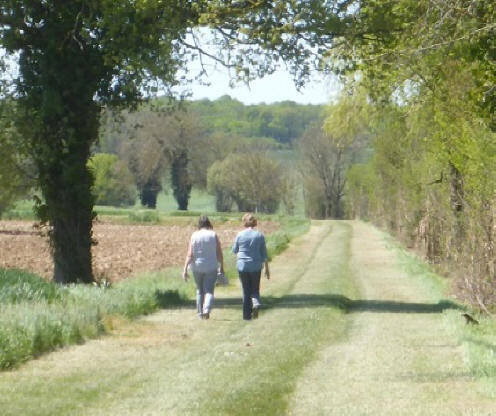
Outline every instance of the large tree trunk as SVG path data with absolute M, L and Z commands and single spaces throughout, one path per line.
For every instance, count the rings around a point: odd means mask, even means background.
M 46 149 L 52 154 L 51 158 L 37 158 L 40 177 L 40 184 L 44 199 L 44 204 L 39 206 L 40 218 L 48 222 L 52 228 L 50 235 L 54 262 L 54 280 L 59 283 L 76 283 L 81 282 L 88 283 L 93 282 L 91 249 L 92 241 L 92 227 L 94 198 L 91 192 L 93 179 L 87 167 L 91 141 L 85 133 L 84 126 L 74 120 L 74 125 L 80 124 L 77 130 L 81 135 L 71 136 L 71 131 L 61 130 L 51 143 L 50 149 Z M 92 121 L 96 124 L 97 117 L 95 113 Z
M 92 227 L 94 198 L 91 192 L 93 178 L 87 167 L 87 163 L 90 153 L 90 145 L 96 138 L 96 127 L 98 123 L 97 113 L 88 111 L 82 115 L 81 120 L 69 120 L 70 116 L 77 117 L 82 111 L 69 114 L 66 119 L 74 128 L 58 125 L 59 129 L 54 137 L 49 149 L 43 149 L 50 152 L 52 157 L 37 159 L 40 177 L 40 183 L 45 203 L 39 207 L 40 218 L 48 222 L 52 228 L 50 235 L 54 264 L 54 280 L 59 283 L 89 283 L 93 282 L 91 249 L 92 241 Z
M 54 261 L 54 281 L 61 283 L 93 282 L 91 250 L 94 199 L 91 192 L 93 178 L 87 167 L 91 146 L 97 139 L 101 106 L 93 100 L 102 76 L 99 72 L 103 66 L 99 50 L 85 47 L 82 39 L 76 39 L 75 31 L 81 9 L 81 4 L 75 2 L 63 6 L 64 18 L 56 10 L 45 15 L 44 30 L 31 40 L 34 46 L 21 51 L 19 62 L 20 80 L 18 105 L 20 109 L 17 127 L 27 143 L 38 168 L 39 182 L 43 197 L 37 204 L 38 214 L 41 220 L 52 226 L 50 235 Z
M 93 281 L 91 248 L 91 219 L 82 212 L 80 218 L 75 214 L 72 218 L 58 219 L 54 220 L 53 225 L 52 240 L 54 264 L 54 281 L 58 283 L 90 283 Z

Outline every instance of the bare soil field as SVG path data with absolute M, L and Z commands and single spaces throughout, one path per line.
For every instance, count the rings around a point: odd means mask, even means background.
M 190 225 L 127 225 L 103 222 L 94 223 L 93 234 L 98 244 L 92 248 L 95 274 L 97 278 L 106 278 L 112 281 L 117 281 L 142 272 L 157 271 L 170 266 L 181 265 L 184 260 L 189 239 L 195 228 Z M 30 221 L 0 221 L 0 268 L 15 268 L 27 270 L 38 274 L 48 279 L 52 277 L 53 269 L 48 238 L 44 234 L 34 227 L 34 223 Z M 224 249 L 232 244 L 236 234 L 242 229 L 237 223 L 229 222 L 215 227 Z M 266 234 L 276 231 L 278 226 L 275 222 L 260 222 L 259 229 Z

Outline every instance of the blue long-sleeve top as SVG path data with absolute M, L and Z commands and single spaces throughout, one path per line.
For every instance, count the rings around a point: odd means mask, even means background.
M 268 259 L 266 245 L 264 235 L 260 232 L 251 228 L 248 228 L 237 234 L 232 250 L 237 256 L 237 270 L 243 272 L 255 272 L 261 270 L 264 262 Z

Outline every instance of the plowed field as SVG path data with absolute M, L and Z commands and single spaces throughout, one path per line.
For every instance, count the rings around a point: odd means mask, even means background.
M 183 263 L 189 239 L 195 228 L 191 226 L 175 225 L 126 225 L 98 222 L 93 226 L 93 234 L 98 243 L 92 250 L 95 275 L 100 278 L 104 277 L 112 281 L 120 280 L 140 272 L 160 270 L 168 266 L 179 265 Z M 46 236 L 34 227 L 32 222 L 18 221 L 0 221 L 0 268 L 17 268 L 31 271 L 49 279 L 52 275 L 53 268 L 48 240 Z M 215 227 L 224 248 L 229 247 L 232 243 L 236 234 L 241 228 L 237 224 L 230 222 Z M 263 233 L 269 234 L 277 229 L 277 224 L 272 222 L 261 222 L 259 228 Z

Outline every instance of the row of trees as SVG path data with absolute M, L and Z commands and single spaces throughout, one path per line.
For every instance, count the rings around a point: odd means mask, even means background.
M 496 303 L 496 136 L 495 131 L 496 81 L 496 9 L 492 1 L 403 1 L 389 4 L 379 1 L 368 1 L 357 17 L 366 24 L 371 23 L 370 16 L 375 16 L 382 25 L 392 29 L 379 38 L 355 42 L 355 48 L 346 50 L 348 61 L 357 62 L 353 93 L 364 89 L 368 95 L 366 125 L 373 137 L 373 156 L 369 162 L 352 166 L 347 176 L 347 208 L 350 216 L 370 219 L 386 227 L 445 271 L 455 276 L 459 293 L 484 311 Z
M 224 96 L 212 101 L 205 99 L 192 102 L 191 107 L 201 120 L 208 132 L 221 132 L 246 137 L 270 137 L 282 144 L 290 144 L 299 139 L 306 128 L 311 124 L 321 120 L 324 107 L 323 105 L 303 105 L 290 101 L 268 104 L 246 105 L 228 96 Z
M 496 133 L 496 25 L 496 9 L 491 1 L 474 1 L 452 0 L 440 2 L 430 0 L 389 2 L 373 0 L 361 2 L 351 14 L 359 25 L 345 30 L 338 47 L 328 50 L 331 64 L 347 85 L 339 101 L 331 106 L 327 120 L 305 132 L 300 144 L 307 214 L 316 217 L 348 217 L 369 219 L 387 228 L 410 246 L 415 247 L 445 272 L 454 276 L 459 293 L 475 305 L 487 311 L 496 304 Z
M 495 59 L 494 10 L 493 0 L 400 0 L 393 2 L 384 0 L 286 1 L 257 2 L 150 0 L 69 0 L 62 2 L 41 2 L 37 0 L 4 0 L 0 6 L 0 44 L 7 52 L 1 61 L 16 60 L 20 66 L 12 81 L 2 79 L 2 98 L 10 95 L 16 100 L 16 110 L 12 119 L 26 150 L 34 161 L 38 175 L 37 183 L 43 195 L 38 208 L 39 217 L 50 224 L 55 267 L 54 278 L 60 282 L 92 282 L 91 258 L 93 202 L 91 191 L 93 180 L 87 166 L 92 147 L 97 139 L 101 110 L 106 105 L 132 106 L 159 88 L 167 90 L 182 80 L 176 75 L 187 59 L 206 54 L 228 66 L 237 79 L 248 80 L 273 72 L 283 59 L 294 75 L 296 85 L 302 85 L 313 69 L 329 68 L 340 74 L 359 69 L 362 80 L 370 86 L 371 98 L 378 102 L 399 99 L 398 93 L 436 88 L 450 75 L 443 72 L 446 62 L 462 64 L 474 78 L 474 89 L 466 94 L 471 109 L 476 108 L 481 120 L 492 129 L 496 97 L 494 63 Z M 204 52 L 195 29 L 201 26 L 210 28 L 217 35 L 212 37 L 218 48 L 215 54 Z M 452 178 L 461 177 L 457 157 L 450 156 Z M 460 187 L 454 186 L 454 195 L 460 194 Z M 452 184 L 464 182 L 453 179 Z
M 133 113 L 107 114 L 97 154 L 90 161 L 90 167 L 95 173 L 94 193 L 98 204 L 126 205 L 133 204 L 137 188 L 142 205 L 151 208 L 155 208 L 158 194 L 167 182 L 171 187 L 180 210 L 187 209 L 192 187 L 208 190 L 215 198 L 218 211 L 251 210 L 262 212 L 276 212 L 283 197 L 283 188 L 287 188 L 287 175 L 283 175 L 283 168 L 268 156 L 268 152 L 279 146 L 274 139 L 242 137 L 220 131 L 209 132 L 202 120 L 192 108 L 172 112 L 163 109 L 146 106 Z M 284 196 L 286 208 L 291 205 L 287 191 Z

